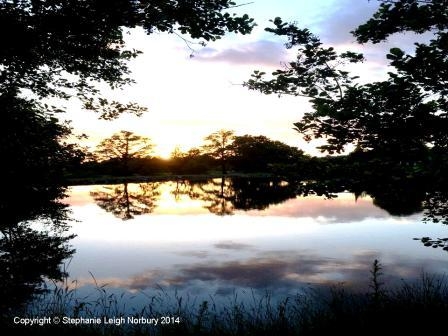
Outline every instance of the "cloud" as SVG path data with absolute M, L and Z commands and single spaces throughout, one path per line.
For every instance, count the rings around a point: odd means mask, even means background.
M 392 47 L 398 47 L 411 54 L 415 48 L 414 43 L 428 41 L 433 33 L 417 34 L 410 32 L 393 34 L 384 42 L 377 44 L 368 43 L 361 45 L 357 43 L 355 38 L 350 32 L 355 30 L 358 26 L 367 22 L 373 15 L 379 7 L 380 2 L 376 1 L 364 1 L 342 0 L 334 3 L 333 10 L 314 23 L 311 30 L 319 36 L 325 44 L 331 45 L 335 47 L 339 50 L 350 50 L 363 53 L 368 61 L 377 65 L 381 68 L 378 72 L 384 72 L 385 68 L 389 63 L 385 56 Z
M 239 44 L 233 47 L 221 50 L 210 48 L 203 48 L 194 58 L 195 60 L 213 62 L 224 62 L 239 65 L 258 65 L 278 67 L 282 61 L 286 61 L 287 52 L 282 42 L 265 40 L 258 40 L 258 41 Z
M 356 41 L 350 32 L 357 28 L 361 24 L 367 21 L 378 8 L 378 2 L 373 1 L 369 2 L 365 1 L 342 0 L 337 2 L 331 7 L 333 10 L 314 23 L 311 30 L 321 37 L 326 43 L 335 44 L 344 44 Z

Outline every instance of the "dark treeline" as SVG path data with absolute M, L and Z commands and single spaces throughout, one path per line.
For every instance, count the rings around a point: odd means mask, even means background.
M 311 161 L 311 157 L 307 156 L 301 150 L 278 141 L 272 140 L 263 135 L 255 136 L 249 135 L 235 136 L 232 131 L 220 130 L 206 137 L 203 145 L 199 148 L 193 148 L 186 152 L 181 152 L 177 147 L 168 160 L 151 156 L 152 145 L 150 139 L 124 131 L 118 133 L 109 138 L 102 141 L 93 152 L 86 156 L 90 159 L 70 172 L 75 177 L 122 176 L 134 175 L 185 174 L 197 174 L 220 173 L 225 174 L 229 172 L 282 174 L 301 170 Z
M 369 194 L 374 200 L 375 204 L 386 210 L 391 214 L 400 216 L 420 212 L 429 202 L 434 210 L 439 206 L 439 214 L 432 211 L 430 215 L 436 219 L 447 207 L 444 200 L 448 186 L 445 172 L 448 171 L 448 155 L 445 150 L 438 148 L 422 148 L 418 151 L 372 150 L 366 151 L 359 148 L 347 155 L 336 156 L 314 157 L 306 155 L 300 150 L 280 142 L 271 140 L 264 136 L 234 136 L 232 132 L 221 130 L 207 137 L 202 147 L 192 149 L 185 153 L 178 150 L 173 151 L 170 160 L 150 156 L 147 151 L 113 151 L 117 148 L 104 149 L 102 145 L 93 153 L 91 160 L 85 162 L 75 170 L 71 170 L 71 177 L 78 182 L 83 179 L 88 183 L 90 178 L 103 177 L 106 182 L 108 177 L 155 176 L 173 175 L 174 180 L 180 176 L 197 174 L 204 175 L 210 174 L 214 175 L 243 173 L 253 177 L 260 174 L 282 179 L 301 186 L 297 193 L 304 195 L 312 193 L 329 197 L 339 192 L 349 191 L 359 196 Z M 136 139 L 136 148 L 151 148 L 149 139 L 140 137 L 128 132 L 129 137 Z M 128 143 L 125 148 L 133 149 Z M 209 141 L 214 138 L 214 144 Z

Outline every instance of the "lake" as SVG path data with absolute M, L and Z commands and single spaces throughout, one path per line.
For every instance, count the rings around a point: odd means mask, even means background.
M 283 181 L 214 179 L 206 182 L 174 182 L 81 186 L 69 188 L 69 197 L 64 200 L 70 207 L 73 219 L 69 232 L 77 236 L 69 242 L 77 251 L 66 264 L 70 279 L 75 280 L 77 289 L 81 294 L 95 295 L 95 287 L 103 285 L 111 292 L 128 294 L 132 299 L 128 306 L 139 305 L 156 293 L 202 299 L 210 297 L 218 301 L 237 295 L 241 297 L 269 292 L 274 298 L 292 295 L 306 288 L 341 284 L 354 289 L 367 290 L 373 261 L 379 259 L 383 267 L 383 281 L 392 286 L 403 281 L 419 280 L 424 272 L 442 274 L 448 272 L 447 253 L 440 248 L 427 247 L 412 238 L 447 236 L 447 226 L 439 223 L 423 223 L 419 212 L 406 216 L 393 216 L 375 205 L 369 196 L 356 197 L 347 191 L 330 198 L 316 195 L 298 196 L 291 184 Z

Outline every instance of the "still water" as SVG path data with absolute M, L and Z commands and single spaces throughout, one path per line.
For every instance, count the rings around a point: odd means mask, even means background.
M 76 280 L 77 290 L 89 292 L 95 286 L 106 285 L 109 290 L 147 296 L 153 291 L 175 292 L 179 295 L 225 297 L 240 292 L 267 292 L 281 296 L 293 294 L 305 287 L 342 283 L 346 286 L 367 290 L 371 266 L 376 258 L 383 264 L 384 281 L 390 285 L 419 278 L 424 272 L 442 274 L 448 272 L 447 253 L 440 248 L 425 247 L 413 237 L 446 237 L 447 225 L 422 222 L 422 214 L 417 213 L 407 216 L 392 216 L 374 204 L 370 196 L 356 197 L 350 193 L 341 193 L 330 199 L 318 195 L 297 196 L 286 182 L 242 182 L 213 180 L 206 183 L 172 182 L 111 185 L 77 186 L 71 188 L 65 202 L 69 204 L 74 220 L 69 231 L 77 235 L 71 242 L 76 252 L 66 266 L 71 279 Z

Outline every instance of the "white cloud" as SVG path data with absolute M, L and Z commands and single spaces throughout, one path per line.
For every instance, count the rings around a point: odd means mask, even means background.
M 196 60 L 203 61 L 225 62 L 227 63 L 241 65 L 249 65 L 253 66 L 257 65 L 278 67 L 282 61 L 286 60 L 287 53 L 282 42 L 278 41 L 258 40 L 259 41 L 250 42 L 233 46 L 227 49 L 219 50 L 211 48 L 206 48 L 200 51 L 195 58 Z

